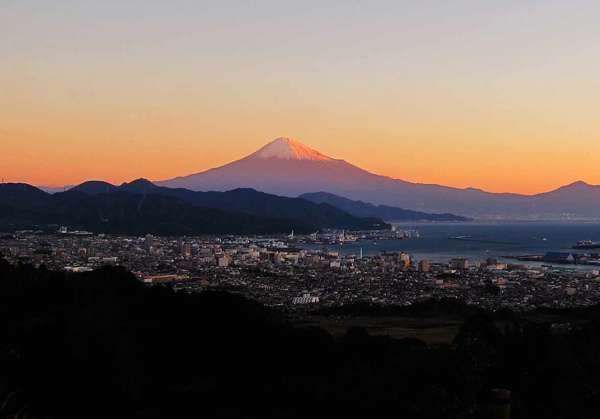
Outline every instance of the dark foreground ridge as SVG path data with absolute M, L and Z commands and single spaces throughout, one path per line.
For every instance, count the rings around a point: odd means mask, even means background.
M 381 417 L 424 418 L 460 418 L 491 417 L 489 411 L 500 408 L 488 400 L 492 388 L 510 389 L 512 418 L 560 418 L 597 417 L 600 409 L 600 331 L 596 307 L 577 314 L 587 321 L 569 331 L 552 331 L 549 326 L 527 322 L 509 312 L 494 315 L 476 310 L 450 307 L 451 313 L 468 315 L 453 345 L 428 346 L 414 338 L 401 340 L 370 336 L 362 329 L 351 329 L 339 340 L 317 328 L 301 328 L 290 325 L 278 313 L 237 295 L 218 292 L 177 293 L 164 286 L 147 287 L 122 268 L 106 268 L 83 274 L 67 274 L 24 266 L 12 266 L 0 259 L 0 418 L 76 418 L 287 417 Z M 444 312 L 444 303 L 424 305 L 425 312 Z

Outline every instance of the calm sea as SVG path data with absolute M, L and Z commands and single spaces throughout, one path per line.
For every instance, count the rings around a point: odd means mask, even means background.
M 421 237 L 401 240 L 363 241 L 341 245 L 331 245 L 326 247 L 331 250 L 337 250 L 345 254 L 354 253 L 358 254 L 361 247 L 364 255 L 370 255 L 385 251 L 403 251 L 409 253 L 418 260 L 427 259 L 436 262 L 444 262 L 455 257 L 467 257 L 472 260 L 484 260 L 490 256 L 506 261 L 502 256 L 511 255 L 543 254 L 550 251 L 563 251 L 576 252 L 570 247 L 580 240 L 600 241 L 600 223 L 563 222 L 557 223 L 540 222 L 482 223 L 475 222 L 471 223 L 425 223 L 397 224 L 399 229 L 416 229 Z M 463 237 L 467 240 L 457 240 L 452 237 Z M 324 246 L 306 246 L 314 248 L 321 248 Z M 586 252 L 595 252 L 600 253 L 599 249 Z

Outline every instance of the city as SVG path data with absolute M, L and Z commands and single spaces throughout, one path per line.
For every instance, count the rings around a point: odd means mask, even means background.
M 379 231 L 355 232 L 332 231 L 318 235 L 238 236 L 167 237 L 148 235 L 138 237 L 72 232 L 64 227 L 54 235 L 24 231 L 0 236 L 0 252 L 12 263 L 29 263 L 50 269 L 74 272 L 85 272 L 107 265 L 120 265 L 133 272 L 140 281 L 148 285 L 168 284 L 177 290 L 196 292 L 218 289 L 238 293 L 270 306 L 305 312 L 357 303 L 406 306 L 423 300 L 452 298 L 490 310 L 509 309 L 523 311 L 546 308 L 585 307 L 600 302 L 600 269 L 579 270 L 565 265 L 546 265 L 530 266 L 518 261 L 507 263 L 491 258 L 484 260 L 469 260 L 465 258 L 453 258 L 445 263 L 416 260 L 403 251 L 381 252 L 375 255 L 343 254 L 322 244 L 362 238 L 386 240 L 392 233 Z M 392 237 L 410 237 L 418 232 L 397 230 Z M 304 244 L 316 241 L 323 245 L 306 248 Z

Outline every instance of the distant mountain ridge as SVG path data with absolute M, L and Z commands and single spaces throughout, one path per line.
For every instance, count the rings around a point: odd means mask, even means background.
M 240 188 L 223 192 L 196 192 L 181 188 L 174 188 L 160 187 L 145 179 L 137 179 L 137 180 L 117 186 L 104 182 L 93 181 L 83 183 L 70 190 L 94 194 L 105 192 L 124 192 L 140 194 L 151 194 L 176 198 L 196 206 L 277 219 L 282 218 L 300 221 L 315 230 L 323 228 L 341 228 L 360 229 L 383 228 L 387 227 L 382 220 L 375 217 L 365 217 L 359 218 L 326 203 L 315 203 L 299 198 L 282 197 L 257 191 L 249 188 Z
M 155 183 L 162 186 L 200 190 L 224 191 L 242 187 L 249 187 L 266 192 L 290 197 L 318 191 L 323 191 L 355 200 L 431 213 L 454 213 L 476 218 L 541 218 L 550 219 L 583 217 L 600 219 L 600 186 L 591 185 L 580 181 L 545 193 L 534 195 L 525 195 L 510 193 L 492 193 L 473 188 L 462 189 L 432 184 L 415 183 L 371 173 L 345 161 L 329 157 L 294 140 L 283 138 L 278 138 L 250 155 L 222 166 L 201 172 Z
M 292 230 L 309 233 L 326 227 L 355 229 L 384 228 L 390 227 L 379 219 L 355 217 L 328 204 L 317 204 L 297 198 L 284 198 L 249 190 L 239 190 L 228 193 L 201 193 L 157 187 L 147 180 L 142 179 L 118 186 L 101 181 L 85 182 L 65 192 L 49 194 L 28 184 L 0 184 L 0 231 L 36 228 L 52 225 L 63 225 L 98 232 L 120 234 L 140 234 L 151 233 L 168 235 L 217 234 L 260 234 L 283 233 Z
M 389 206 L 372 204 L 361 201 L 355 201 L 329 193 L 323 192 L 317 192 L 300 195 L 301 198 L 318 203 L 326 203 L 338 208 L 358 217 L 373 217 L 380 218 L 386 221 L 450 221 L 454 222 L 469 221 L 472 219 L 447 213 L 442 214 L 428 213 L 415 211 Z
M 23 184 L 0 184 L 0 231 L 12 231 L 20 229 L 41 229 L 56 228 L 61 225 L 99 233 L 137 235 L 149 233 L 164 235 L 233 234 L 254 234 L 281 233 L 293 228 L 303 231 L 312 229 L 299 220 L 275 219 L 194 206 L 179 199 L 157 195 L 141 196 L 133 193 L 119 192 L 92 194 L 76 191 L 48 194 L 36 188 Z

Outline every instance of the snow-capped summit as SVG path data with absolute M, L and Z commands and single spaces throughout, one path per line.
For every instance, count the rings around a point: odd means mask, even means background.
M 241 187 L 248 187 L 263 191 L 286 196 L 295 196 L 310 191 L 332 190 L 326 186 L 332 184 L 337 185 L 342 184 L 349 188 L 353 187 L 360 175 L 374 176 L 342 160 L 329 157 L 293 139 L 281 137 L 268 143 L 253 153 L 233 162 L 206 171 L 159 182 L 161 186 L 185 188 L 195 190 L 213 190 L 218 191 L 229 190 Z
M 324 155 L 317 151 L 308 147 L 296 140 L 284 137 L 280 137 L 267 144 L 248 157 L 255 158 L 259 158 L 264 159 L 273 158 L 291 160 L 302 160 L 325 161 L 334 160 L 329 157 Z

